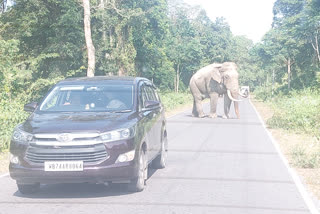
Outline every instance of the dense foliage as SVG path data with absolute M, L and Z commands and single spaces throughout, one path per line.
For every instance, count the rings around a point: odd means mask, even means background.
M 274 5 L 273 10 L 274 15 L 272 28 L 264 37 L 261 43 L 257 44 L 254 48 L 260 68 L 264 71 L 263 74 L 264 80 L 261 85 L 264 85 L 269 88 L 271 87 L 275 93 L 283 92 L 288 93 L 291 89 L 295 89 L 299 90 L 307 88 L 319 88 L 320 83 L 319 79 L 320 53 L 319 49 L 320 23 L 320 4 L 318 0 L 277 0 Z
M 314 93 L 319 86 L 320 80 L 319 70 L 320 62 L 319 38 L 320 30 L 320 4 L 318 0 L 277 0 L 274 5 L 274 19 L 272 27 L 260 43 L 255 44 L 245 37 L 233 35 L 227 22 L 222 17 L 211 21 L 203 8 L 189 6 L 181 0 L 91 0 L 91 28 L 96 58 L 95 75 L 122 75 L 143 76 L 149 78 L 162 90 L 186 91 L 192 73 L 203 66 L 214 62 L 235 61 L 239 67 L 241 85 L 248 85 L 253 89 L 259 90 L 265 99 L 281 94 L 287 94 L 291 89 L 300 90 L 308 88 Z M 14 125 L 26 117 L 22 109 L 23 104 L 32 100 L 38 100 L 56 81 L 69 77 L 86 76 L 87 59 L 83 25 L 83 8 L 80 0 L 12 0 L 0 2 L 0 107 L 1 116 L 0 139 L 5 139 L 3 144 L 7 145 L 8 134 Z

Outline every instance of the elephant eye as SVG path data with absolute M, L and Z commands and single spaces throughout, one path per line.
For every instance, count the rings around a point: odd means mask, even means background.
M 229 79 L 229 75 L 225 75 L 225 79 Z

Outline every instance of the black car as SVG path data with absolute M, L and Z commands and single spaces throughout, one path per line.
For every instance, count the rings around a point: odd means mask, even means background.
M 33 112 L 26 121 L 15 128 L 12 137 L 10 149 L 11 154 L 10 167 L 10 176 L 16 180 L 18 188 L 21 193 L 32 193 L 39 189 L 40 184 L 61 183 L 80 183 L 84 182 L 97 183 L 107 183 L 114 182 L 127 183 L 130 191 L 143 191 L 147 175 L 148 166 L 151 161 L 154 168 L 164 168 L 167 151 L 167 138 L 166 123 L 163 106 L 152 82 L 144 78 L 122 77 L 94 77 L 92 78 L 75 78 L 67 79 L 56 84 L 39 104 L 35 102 L 25 105 L 25 111 Z

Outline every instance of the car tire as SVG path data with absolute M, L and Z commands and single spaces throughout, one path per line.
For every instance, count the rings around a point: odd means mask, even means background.
M 32 194 L 37 192 L 37 190 L 38 192 L 40 188 L 40 184 L 38 183 L 34 183 L 36 184 L 17 184 L 18 190 L 23 194 Z
M 168 144 L 167 137 L 165 136 L 163 136 L 161 146 L 161 150 L 159 154 L 152 162 L 152 168 L 157 169 L 162 169 L 166 167 L 167 156 L 168 148 Z
M 141 153 L 139 157 L 138 177 L 132 180 L 131 181 L 128 185 L 128 190 L 131 192 L 139 192 L 143 191 L 145 186 L 148 173 L 148 167 L 147 160 L 146 156 L 145 151 L 141 151 Z

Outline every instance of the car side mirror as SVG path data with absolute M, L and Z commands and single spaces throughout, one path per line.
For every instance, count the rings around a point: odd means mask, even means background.
M 148 109 L 156 108 L 160 107 L 160 102 L 158 101 L 153 101 L 149 100 L 145 102 L 145 108 Z
M 24 106 L 24 111 L 29 112 L 35 112 L 33 111 L 37 108 L 38 104 L 37 102 L 32 102 L 30 103 L 29 103 L 25 105 Z

